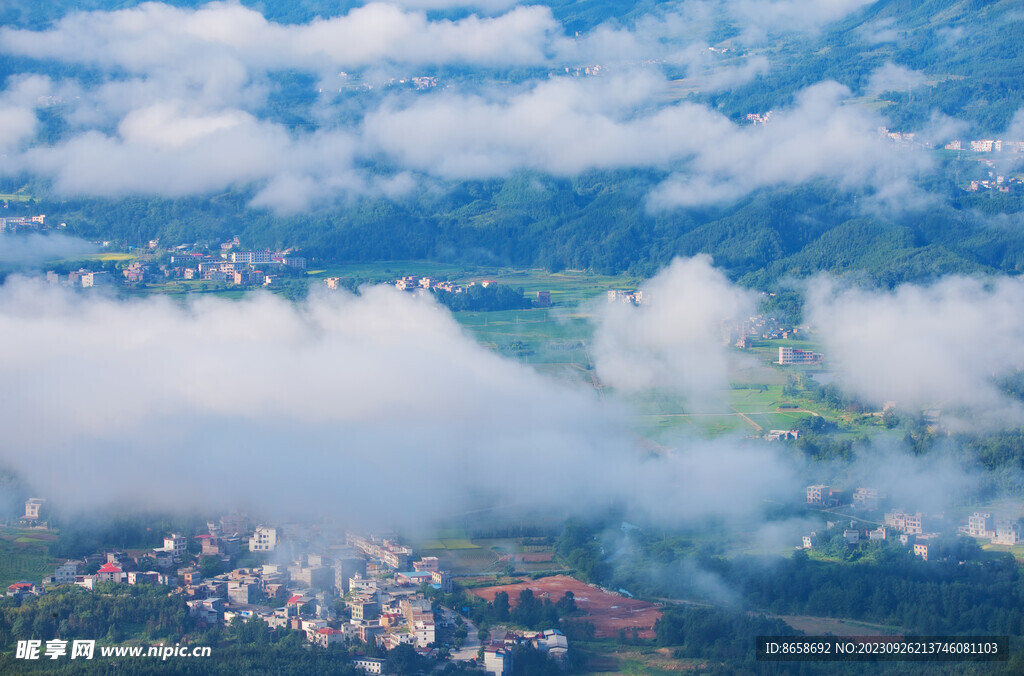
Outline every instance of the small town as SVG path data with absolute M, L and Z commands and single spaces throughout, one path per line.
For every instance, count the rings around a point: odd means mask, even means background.
M 276 287 L 284 276 L 300 273 L 306 269 L 307 259 L 289 250 L 277 252 L 266 250 L 243 251 L 234 249 L 239 246 L 237 237 L 232 241 L 221 245 L 220 256 L 193 251 L 193 245 L 179 245 L 169 250 L 166 262 L 146 262 L 134 260 L 121 270 L 119 279 L 117 272 L 81 268 L 63 275 L 53 270 L 46 271 L 46 281 L 52 285 L 88 288 L 99 287 L 111 287 L 123 284 L 134 285 L 172 280 L 191 280 L 223 283 L 239 287 Z M 149 250 L 157 250 L 159 240 L 149 241 Z
M 565 667 L 569 644 L 561 630 L 525 631 L 493 626 L 489 632 L 478 631 L 457 609 L 441 607 L 436 599 L 453 591 L 453 575 L 440 568 L 438 557 L 418 557 L 391 534 L 363 534 L 290 524 L 275 526 L 251 523 L 245 514 L 232 513 L 206 523 L 206 532 L 189 538 L 178 532 L 165 534 L 162 547 L 143 552 L 108 550 L 64 563 L 39 582 L 21 581 L 8 586 L 6 596 L 18 599 L 42 595 L 60 586 L 75 586 L 98 594 L 114 585 L 149 585 L 167 587 L 169 595 L 182 598 L 198 627 L 233 627 L 254 622 L 270 631 L 287 630 L 302 632 L 310 645 L 325 648 L 339 644 L 356 650 L 351 664 L 369 674 L 388 673 L 383 653 L 407 645 L 422 657 L 465 661 L 493 675 L 511 674 L 514 646 L 529 647 Z M 25 504 L 22 526 L 45 528 L 46 499 L 30 498 Z

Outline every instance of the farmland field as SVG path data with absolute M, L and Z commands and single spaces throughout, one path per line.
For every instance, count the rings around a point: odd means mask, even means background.
M 28 529 L 0 529 L 0 589 L 22 580 L 38 582 L 42 577 L 52 574 L 59 561 L 50 557 L 47 550 L 47 543 L 55 537 L 52 533 Z
M 595 626 L 595 635 L 599 638 L 616 637 L 620 629 L 629 630 L 636 627 L 641 638 L 654 638 L 653 625 L 663 615 L 659 607 L 650 603 L 608 592 L 565 575 L 556 575 L 522 583 L 471 589 L 472 593 L 490 602 L 500 590 L 507 592 L 514 607 L 521 590 L 531 589 L 538 599 L 550 598 L 551 602 L 557 602 L 568 590 L 573 592 L 577 606 Z

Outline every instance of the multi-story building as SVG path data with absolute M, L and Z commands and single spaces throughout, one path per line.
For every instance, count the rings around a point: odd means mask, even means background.
M 45 504 L 45 499 L 37 498 L 30 498 L 25 502 L 23 519 L 32 521 L 40 519 L 42 506 Z
M 80 568 L 80 563 L 77 561 L 69 561 L 56 568 L 54 578 L 55 584 L 73 584 Z
M 111 274 L 105 271 L 90 271 L 81 275 L 81 286 L 84 288 L 110 286 L 114 286 L 114 280 Z
M 230 261 L 234 263 L 249 264 L 264 264 L 272 262 L 272 252 L 268 251 L 239 251 L 229 253 Z
M 824 359 L 824 354 L 805 350 L 788 347 L 779 347 L 779 356 L 778 365 L 808 364 L 821 363 Z
M 177 533 L 172 533 L 171 535 L 164 538 L 162 551 L 169 553 L 173 556 L 178 557 L 184 556 L 187 552 L 187 540 L 184 535 Z
M 868 487 L 858 487 L 854 492 L 852 499 L 854 507 L 871 510 L 878 508 L 879 501 L 882 496 L 877 489 Z
M 891 527 L 900 532 L 911 534 L 920 534 L 924 532 L 924 514 L 918 512 L 913 514 L 909 514 L 900 512 L 885 513 L 885 525 Z
M 343 595 L 349 591 L 349 579 L 358 575 L 365 578 L 366 570 L 366 560 L 360 556 L 352 555 L 343 555 L 335 558 L 335 581 L 339 593 Z
M 512 655 L 511 648 L 501 644 L 493 644 L 484 647 L 484 668 L 487 672 L 496 676 L 503 676 L 512 672 Z
M 227 596 L 232 603 L 246 605 L 255 603 L 259 599 L 260 593 L 259 585 L 255 582 L 247 582 L 239 580 L 230 580 L 227 586 Z
M 95 577 L 97 582 L 113 582 L 118 583 L 123 582 L 125 575 L 123 571 L 120 567 L 113 563 L 108 562 L 99 568 Z
M 1016 545 L 1024 541 L 1024 535 L 1019 521 L 1001 521 L 996 523 L 995 536 L 992 540 L 992 544 L 1011 545 Z
M 994 519 L 990 513 L 975 512 L 968 518 L 968 523 L 967 534 L 973 537 L 991 538 L 996 535 Z
M 806 504 L 821 505 L 825 504 L 829 496 L 830 485 L 812 485 L 807 487 Z
M 358 597 L 349 603 L 352 619 L 364 622 L 375 619 L 379 616 L 380 610 L 380 603 L 371 597 Z
M 366 673 L 369 674 L 379 675 L 384 673 L 385 665 L 385 661 L 381 659 L 362 657 L 353 658 L 351 662 L 353 666 L 362 670 Z
M 425 599 L 406 599 L 401 602 L 401 609 L 408 625 L 409 634 L 415 639 L 415 645 L 421 648 L 429 646 L 435 639 L 435 624 L 430 602 Z
M 260 525 L 256 527 L 253 535 L 250 539 L 249 548 L 251 552 L 270 552 L 276 549 L 278 541 L 278 536 L 277 529 Z

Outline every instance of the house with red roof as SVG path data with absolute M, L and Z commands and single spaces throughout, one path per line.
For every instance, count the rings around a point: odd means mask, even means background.
M 35 584 L 23 581 L 9 585 L 7 589 L 7 597 L 22 597 L 28 595 L 35 594 L 39 591 Z
M 326 648 L 331 645 L 344 641 L 345 637 L 345 632 L 329 627 L 321 627 L 307 634 L 308 639 L 312 643 Z
M 299 594 L 295 594 L 289 598 L 285 605 L 289 615 L 301 615 L 315 612 L 316 598 Z
M 119 566 L 110 561 L 99 568 L 95 577 L 97 582 L 111 582 L 120 583 L 124 581 L 125 574 Z

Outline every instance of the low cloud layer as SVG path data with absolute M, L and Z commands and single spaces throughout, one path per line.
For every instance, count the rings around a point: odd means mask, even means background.
M 346 14 L 299 25 L 278 24 L 266 20 L 259 12 L 232 2 L 214 2 L 193 10 L 148 2 L 131 9 L 74 13 L 60 20 L 53 28 L 42 32 L 5 28 L 0 31 L 0 48 L 11 54 L 120 68 L 139 74 L 176 66 L 205 70 L 225 67 L 227 61 L 261 69 L 296 68 L 355 67 L 386 62 L 428 64 L 460 63 L 490 65 L 539 64 L 545 60 L 545 50 L 560 28 L 547 7 L 517 7 L 496 17 L 470 16 L 462 20 L 428 20 L 423 11 L 407 10 L 391 4 L 373 3 L 352 9 Z
M 891 62 L 888 62 L 872 73 L 865 87 L 865 91 L 870 95 L 875 96 L 887 91 L 908 92 L 926 84 L 926 78 L 924 73 L 900 66 Z
M 42 31 L 0 27 L 0 53 L 92 68 L 83 81 L 22 74 L 9 79 L 0 97 L 0 174 L 32 174 L 49 180 L 64 195 L 202 195 L 237 187 L 254 188 L 254 205 L 289 212 L 357 195 L 402 195 L 432 177 L 463 179 L 502 177 L 522 169 L 570 176 L 596 169 L 657 169 L 670 176 L 650 197 L 654 210 L 730 201 L 757 189 L 823 178 L 849 188 L 906 195 L 917 173 L 929 164 L 924 154 L 887 148 L 874 133 L 885 120 L 868 109 L 843 103 L 852 93 L 832 82 L 806 88 L 789 110 L 779 110 L 769 126 L 739 126 L 705 105 L 672 102 L 672 87 L 662 69 L 685 70 L 687 86 L 709 92 L 741 85 L 771 70 L 768 59 L 711 49 L 706 41 L 722 15 L 749 28 L 756 13 L 758 30 L 812 30 L 857 8 L 853 0 L 822 4 L 780 0 L 759 14 L 742 2 L 674 4 L 621 23 L 610 21 L 571 38 L 547 6 L 486 6 L 494 15 L 472 14 L 454 20 L 433 18 L 422 9 L 376 2 L 303 24 L 279 24 L 238 3 L 213 3 L 192 9 L 149 2 L 124 10 L 72 13 Z M 267 115 L 283 70 L 308 74 L 318 84 L 308 91 L 310 125 L 289 126 Z M 472 83 L 443 81 L 427 94 L 383 88 L 382 84 L 447 67 L 472 68 L 480 76 Z M 37 138 L 44 117 L 62 119 L 59 135 Z M 564 70 L 596 66 L 598 77 L 570 77 Z M 525 82 L 507 85 L 509 68 L 532 73 Z M 383 160 L 386 172 L 365 169 Z
M 650 196 L 653 208 L 668 208 L 728 201 L 762 188 L 797 184 L 816 179 L 827 179 L 846 189 L 871 189 L 882 202 L 890 203 L 899 198 L 905 205 L 908 197 L 916 192 L 912 185 L 913 178 L 931 166 L 931 159 L 924 153 L 897 149 L 877 132 L 885 120 L 866 108 L 844 102 L 851 94 L 847 88 L 834 82 L 823 82 L 799 92 L 793 108 L 777 112 L 766 125 L 742 127 L 721 124 L 709 129 L 687 129 L 700 139 L 697 153 L 687 169 L 668 179 Z
M 97 247 L 84 240 L 59 234 L 48 234 L 31 233 L 23 235 L 0 234 L 0 263 L 20 265 L 35 265 L 50 261 L 75 257 L 94 252 Z
M 237 301 L 202 298 L 181 303 L 158 297 L 130 301 L 55 287 L 15 276 L 0 288 L 0 339 L 14 358 L 0 362 L 0 377 L 16 396 L 0 411 L 6 441 L 0 459 L 37 492 L 68 510 L 91 510 L 107 505 L 133 505 L 168 511 L 242 509 L 277 519 L 328 515 L 337 522 L 372 526 L 421 525 L 484 508 L 587 514 L 620 505 L 637 522 L 694 527 L 715 523 L 757 532 L 765 543 L 779 544 L 808 524 L 765 520 L 765 503 L 799 503 L 806 480 L 879 486 L 908 508 L 941 511 L 970 495 L 984 482 L 951 448 L 914 458 L 896 445 L 864 445 L 854 462 L 806 466 L 789 445 L 747 439 L 674 436 L 656 452 L 638 438 L 628 402 L 635 393 L 682 393 L 688 411 L 699 411 L 727 386 L 732 352 L 721 345 L 721 320 L 750 313 L 753 300 L 701 257 L 677 261 L 642 287 L 645 304 L 600 306 L 592 352 L 605 392 L 557 380 L 482 347 L 433 301 L 377 286 L 359 295 L 318 293 L 299 305 L 262 292 Z M 993 377 L 1020 367 L 1024 354 L 1017 346 L 1024 288 L 1017 280 L 951 278 L 929 287 L 904 287 L 893 292 L 843 289 L 821 281 L 806 307 L 842 388 L 865 399 L 894 400 L 903 408 L 943 406 L 954 424 L 966 409 L 987 425 L 1015 424 L 1021 410 L 993 384 Z
M 1003 394 L 996 381 L 1024 368 L 1024 345 L 1019 338 L 1024 332 L 1024 282 L 1011 277 L 981 278 L 949 277 L 929 286 L 905 285 L 891 291 L 843 288 L 827 282 L 812 285 L 805 317 L 820 330 L 828 359 L 840 376 L 842 387 L 873 404 L 892 401 L 909 410 L 925 408 L 964 409 L 990 424 L 1009 424 L 1023 420 L 1021 405 Z
M 2 459 L 39 492 L 67 509 L 89 509 L 109 503 L 142 505 L 165 510 L 250 508 L 261 513 L 292 516 L 331 515 L 341 521 L 381 524 L 427 521 L 482 507 L 526 507 L 578 513 L 624 503 L 636 515 L 683 523 L 709 514 L 740 518 L 758 515 L 764 498 L 779 499 L 798 485 L 793 469 L 769 447 L 730 440 L 686 443 L 679 452 L 653 458 L 641 453 L 624 410 L 588 389 L 561 384 L 478 346 L 441 306 L 383 287 L 366 289 L 360 297 L 340 293 L 318 296 L 299 306 L 263 293 L 238 302 L 204 299 L 182 305 L 160 298 L 126 301 L 68 291 L 17 278 L 0 287 L 0 339 L 17 358 L 0 363 L 0 377 L 17 394 L 0 413 L 7 441 Z M 743 490 L 719 500 L 711 487 L 726 479 Z
M 600 308 L 593 344 L 593 352 L 598 376 L 609 386 L 629 394 L 653 389 L 683 394 L 697 410 L 728 388 L 728 353 L 721 340 L 723 327 L 752 314 L 756 305 L 752 294 L 733 285 L 722 272 L 713 268 L 710 257 L 700 256 L 692 259 L 676 259 L 669 267 L 641 286 L 642 302 L 639 306 L 621 303 L 607 304 Z

